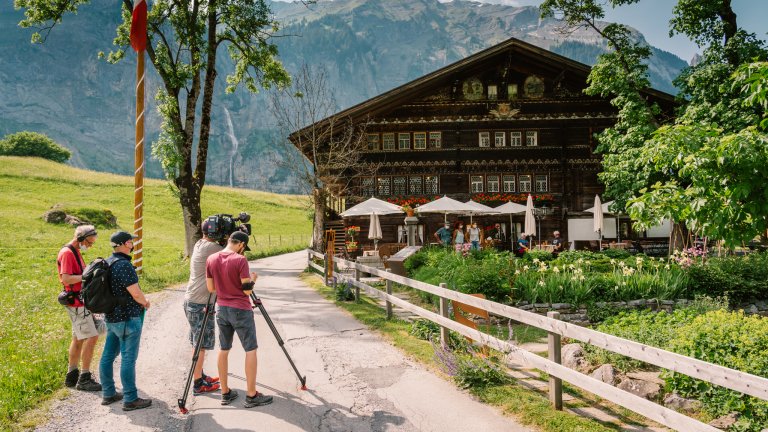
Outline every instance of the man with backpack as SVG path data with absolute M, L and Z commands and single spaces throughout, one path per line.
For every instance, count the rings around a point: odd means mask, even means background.
M 107 335 L 100 364 L 100 376 L 103 386 L 103 396 L 102 405 L 107 405 L 124 399 L 123 412 L 150 407 L 152 400 L 139 398 L 135 382 L 136 376 L 135 365 L 138 354 L 142 330 L 144 311 L 150 307 L 150 303 L 140 289 L 138 276 L 131 263 L 131 254 L 135 236 L 126 232 L 121 231 L 113 234 L 110 239 L 114 252 L 108 260 L 109 266 L 109 280 L 112 294 L 115 298 L 122 299 L 111 311 L 105 314 L 107 325 Z M 113 375 L 113 364 L 118 354 L 122 357 L 120 370 L 120 374 L 124 395 L 116 391 Z
M 102 391 L 102 386 L 92 378 L 90 368 L 99 333 L 97 323 L 92 313 L 85 308 L 80 295 L 82 287 L 82 277 L 85 266 L 81 253 L 94 245 L 97 238 L 97 232 L 93 225 L 82 225 L 75 228 L 74 238 L 58 252 L 57 263 L 59 278 L 64 288 L 60 300 L 67 310 L 72 324 L 72 337 L 68 352 L 68 369 L 65 379 L 65 385 L 85 391 Z M 82 370 L 77 369 L 82 359 Z

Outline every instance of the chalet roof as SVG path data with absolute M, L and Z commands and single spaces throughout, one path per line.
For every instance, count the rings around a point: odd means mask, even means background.
M 499 55 L 507 54 L 511 52 L 526 57 L 533 58 L 540 62 L 545 63 L 578 76 L 585 81 L 591 70 L 590 66 L 536 46 L 516 38 L 511 38 L 503 42 L 476 53 L 442 68 L 348 108 L 316 123 L 319 126 L 333 118 L 349 118 L 355 122 L 374 116 L 391 109 L 423 92 L 425 87 L 430 87 L 444 84 L 457 75 L 476 64 Z M 650 96 L 673 103 L 675 98 L 670 94 L 650 88 L 644 91 Z M 288 138 L 292 140 L 299 132 L 311 128 L 309 126 L 294 132 Z

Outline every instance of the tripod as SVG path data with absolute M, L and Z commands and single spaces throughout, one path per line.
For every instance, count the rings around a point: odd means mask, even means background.
M 192 364 L 185 385 L 182 398 L 177 400 L 179 409 L 182 414 L 187 414 L 186 402 L 188 397 L 189 389 L 198 360 L 203 338 L 203 332 L 209 317 L 212 313 L 210 302 L 213 294 L 209 294 L 206 310 L 203 319 L 201 328 L 194 351 Z M 302 376 L 298 370 L 289 354 L 284 346 L 284 342 L 277 330 L 259 298 L 253 292 L 249 295 L 253 303 L 252 308 L 258 307 L 269 327 L 286 356 L 289 362 L 300 381 L 302 385 L 300 390 L 307 390 L 306 383 L 306 376 Z

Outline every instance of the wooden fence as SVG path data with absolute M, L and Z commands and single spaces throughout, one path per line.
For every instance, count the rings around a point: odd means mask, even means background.
M 558 320 L 557 312 L 551 312 L 545 317 L 516 308 L 447 289 L 444 284 L 437 286 L 393 274 L 389 272 L 333 256 L 334 266 L 343 266 L 354 271 L 354 276 L 345 276 L 355 288 L 355 295 L 358 300 L 361 290 L 386 302 L 387 316 L 391 318 L 392 304 L 441 325 L 441 343 L 446 344 L 448 328 L 505 354 L 525 365 L 539 369 L 550 375 L 550 400 L 555 408 L 562 409 L 562 388 L 559 380 L 563 380 L 671 428 L 683 431 L 720 431 L 711 426 L 579 372 L 562 366 L 559 345 L 560 337 L 567 337 L 672 371 L 768 401 L 768 379 L 710 363 Z M 547 331 L 549 335 L 549 358 L 544 358 L 520 348 L 508 342 L 460 324 L 450 319 L 448 311 L 448 299 L 483 309 L 495 315 L 508 318 Z M 391 286 L 393 282 L 435 295 L 440 298 L 440 314 L 431 312 L 392 295 Z M 327 285 L 330 263 L 324 255 L 310 250 L 308 254 L 309 265 L 324 275 Z M 386 281 L 386 292 L 359 281 L 362 272 L 377 276 Z M 323 261 L 323 266 L 313 263 L 313 257 Z

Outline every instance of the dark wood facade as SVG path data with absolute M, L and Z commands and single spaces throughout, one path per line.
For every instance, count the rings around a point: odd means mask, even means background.
M 602 194 L 604 188 L 597 180 L 601 159 L 595 152 L 594 134 L 615 123 L 616 111 L 606 99 L 584 95 L 589 67 L 519 40 L 511 39 L 337 114 L 365 125 L 366 143 L 362 163 L 370 174 L 353 179 L 353 189 L 343 193 L 347 207 L 370 196 L 398 203 L 428 201 L 443 194 L 462 201 L 470 199 L 493 206 L 511 200 L 523 203 L 529 193 L 534 196 L 537 207 L 547 207 L 550 214 L 542 219 L 542 237 L 549 238 L 552 230 L 559 229 L 567 239 L 567 215 L 580 215 L 593 204 L 595 194 Z M 659 103 L 663 110 L 672 113 L 673 96 L 649 89 L 646 95 Z M 430 236 L 442 221 L 443 216 L 425 217 L 425 236 Z M 385 226 L 402 223 L 402 217 L 381 219 L 387 232 L 384 241 L 395 241 Z M 509 222 L 509 216 L 484 217 L 484 223 Z

